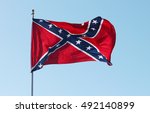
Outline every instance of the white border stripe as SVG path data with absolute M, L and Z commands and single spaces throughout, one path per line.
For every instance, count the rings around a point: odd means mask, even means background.
M 67 30 L 64 31 L 66 31 L 71 35 L 82 35 L 86 34 L 89 30 L 91 21 L 88 21 L 88 25 L 86 31 L 84 33 L 78 34 L 71 33 Z M 46 20 L 46 22 L 52 22 L 47 20 Z M 55 26 L 59 28 L 59 27 L 54 24 L 53 25 Z
M 92 58 L 97 61 L 100 61 L 91 55 L 82 50 L 73 44 L 69 42 L 67 42 L 77 49 L 84 53 Z
M 96 34 L 92 37 L 90 38 L 92 38 L 96 37 L 99 32 L 100 31 L 104 20 L 102 19 L 100 24 L 99 27 L 99 28 Z
M 31 69 L 31 72 L 38 64 L 48 53 L 48 50 L 38 61 Z
M 52 32 L 46 29 L 46 28 L 34 21 L 33 22 L 43 28 L 47 31 L 56 36 L 63 40 L 64 39 L 59 36 L 60 35 L 55 34 Z
M 100 52 L 98 48 L 94 45 L 86 40 L 81 38 L 78 38 L 88 43 L 94 47 L 95 47 L 98 52 Z
M 52 52 L 48 54 L 48 56 L 52 53 L 53 53 L 60 48 L 66 44 L 68 42 L 65 43 L 59 47 L 57 48 Z M 56 43 L 56 45 L 57 45 L 57 44 Z

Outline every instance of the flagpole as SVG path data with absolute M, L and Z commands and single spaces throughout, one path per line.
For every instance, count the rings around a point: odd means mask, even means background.
M 32 71 L 31 73 L 31 96 L 33 96 L 34 88 L 34 76 Z M 32 17 L 32 21 L 34 18 L 34 13 L 35 15 L 34 10 L 33 8 L 32 10 L 32 15 L 31 13 Z
M 34 89 L 33 91 L 34 85 L 34 76 L 32 71 L 31 76 L 31 96 L 33 96 L 33 93 Z

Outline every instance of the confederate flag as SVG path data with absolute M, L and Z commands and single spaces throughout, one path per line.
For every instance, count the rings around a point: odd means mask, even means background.
M 32 28 L 32 32 L 31 53 L 31 68 L 32 66 L 31 72 L 35 71 L 42 68 L 44 66 L 42 65 L 53 64 L 63 64 L 80 62 L 91 61 L 100 61 L 105 62 L 109 65 L 112 65 L 110 61 L 111 57 L 111 54 L 115 44 L 116 35 L 115 30 L 112 24 L 107 20 L 100 17 L 96 17 L 90 21 L 80 24 L 76 24 L 64 22 L 59 22 L 47 20 L 39 19 L 33 19 Z

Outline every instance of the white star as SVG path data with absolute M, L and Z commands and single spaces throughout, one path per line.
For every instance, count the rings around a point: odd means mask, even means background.
M 58 32 L 61 34 L 62 33 L 62 29 L 61 28 Z
M 56 47 L 59 47 L 60 44 L 57 44 Z
M 43 20 L 39 20 L 39 22 L 43 22 Z
M 83 36 L 84 37 L 86 37 L 85 33 Z
M 101 55 L 97 56 L 100 58 L 98 59 L 103 59 L 103 56 Z
M 51 24 L 47 25 L 50 27 L 48 28 L 52 28 L 53 25 Z
M 81 40 L 77 40 L 76 42 L 76 46 L 77 45 L 81 43 Z
M 67 37 L 68 38 L 72 35 L 68 34 Z
M 96 29 L 95 28 L 91 28 L 91 30 L 95 31 Z
M 88 46 L 86 50 L 91 50 L 92 47 L 90 46 Z
M 42 64 L 41 63 L 37 66 L 40 68 L 42 68 Z
M 92 20 L 94 21 L 91 23 L 96 24 L 98 23 L 97 20 Z

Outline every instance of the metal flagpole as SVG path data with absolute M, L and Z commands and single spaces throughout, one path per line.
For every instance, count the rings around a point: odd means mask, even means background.
M 31 96 L 33 96 L 33 90 L 34 86 L 33 88 L 34 84 L 33 85 L 34 81 L 33 83 L 34 78 L 33 71 L 31 74 Z
M 32 71 L 31 73 L 31 96 L 33 96 L 34 86 L 34 76 Z M 31 13 L 32 16 L 32 20 L 34 17 L 34 9 L 32 9 L 32 15 Z

